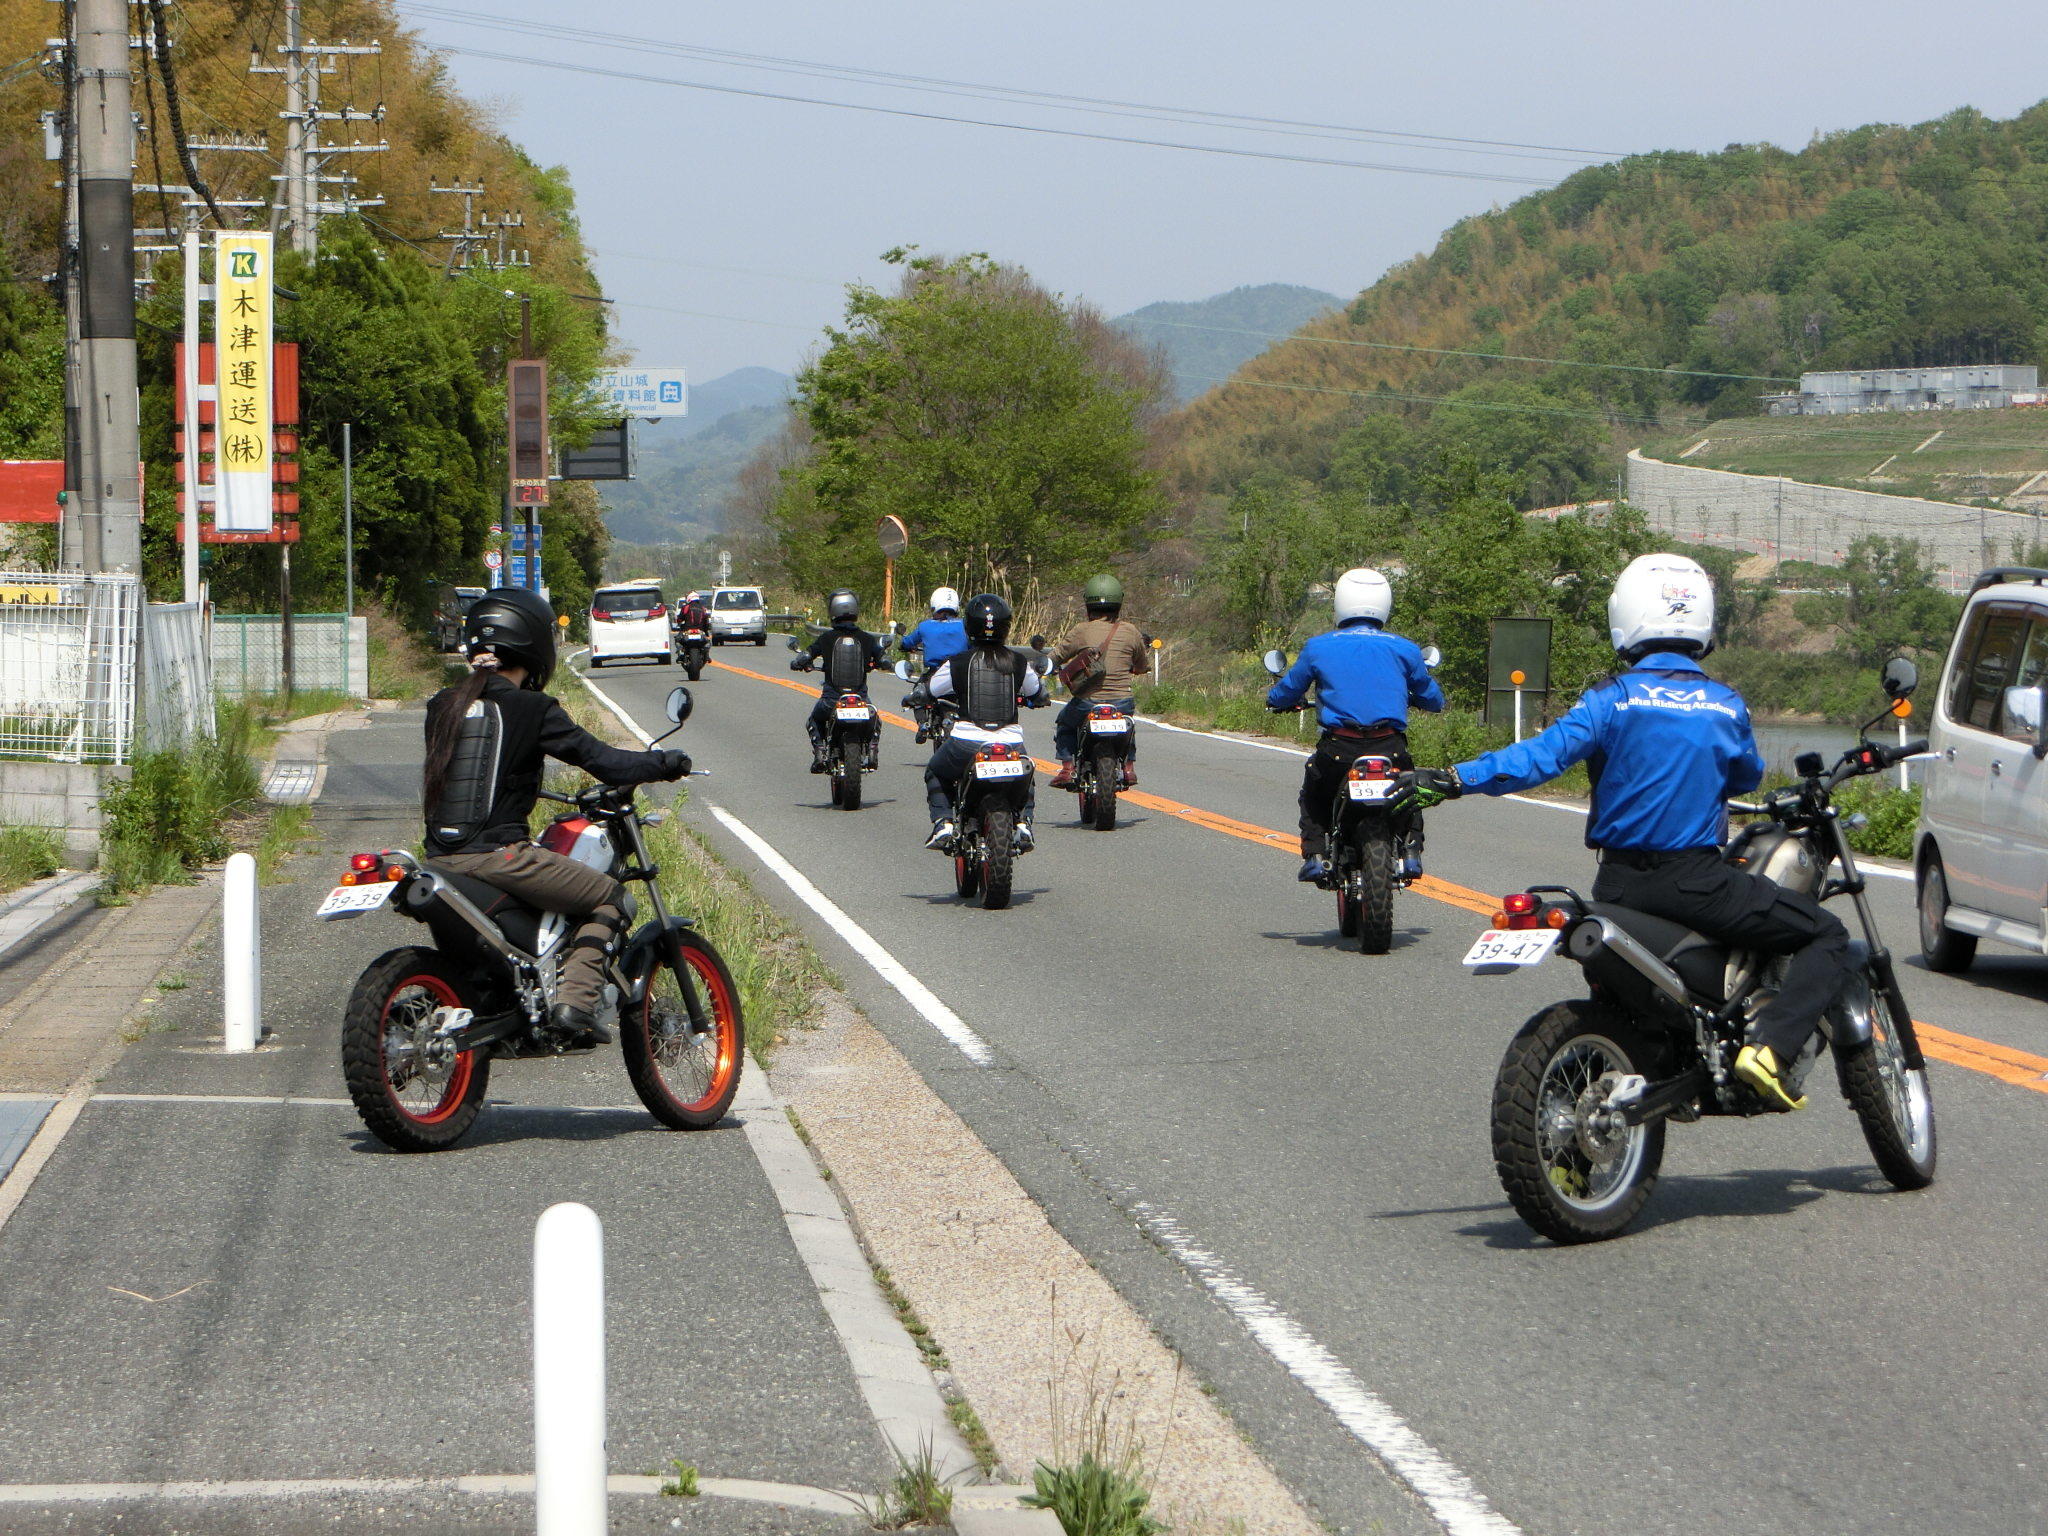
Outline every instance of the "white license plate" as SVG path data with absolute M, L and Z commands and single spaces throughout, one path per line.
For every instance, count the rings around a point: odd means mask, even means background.
M 1115 719 L 1091 719 L 1088 723 L 1088 731 L 1095 734 L 1125 734 L 1131 730 L 1131 720 L 1120 717 Z
M 1390 798 L 1397 786 L 1397 781 L 1392 779 L 1369 780 L 1352 779 L 1348 781 L 1348 797 L 1354 802 L 1380 802 Z
M 1009 779 L 1023 777 L 1029 772 L 1030 764 L 1020 761 L 977 761 L 974 766 L 975 777 L 982 779 Z
M 317 909 L 316 916 L 324 918 L 353 917 L 377 908 L 387 902 L 397 882 L 380 881 L 373 884 L 350 886 L 339 886 L 333 889 Z
M 1491 930 L 1481 935 L 1461 962 L 1468 967 L 1501 965 L 1526 966 L 1541 963 L 1555 948 L 1560 935 L 1559 929 L 1544 928 L 1527 930 Z
M 835 710 L 837 718 L 843 721 L 855 721 L 864 722 L 872 719 L 872 712 L 866 708 L 842 707 Z

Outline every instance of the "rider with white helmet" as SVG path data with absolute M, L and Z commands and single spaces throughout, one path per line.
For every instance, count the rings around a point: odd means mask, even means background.
M 1324 881 L 1331 806 L 1355 759 L 1368 754 L 1389 757 L 1403 770 L 1412 766 L 1405 731 L 1410 706 L 1433 712 L 1444 709 L 1444 696 L 1414 642 L 1385 628 L 1392 606 L 1392 589 L 1384 574 L 1372 568 L 1346 570 L 1334 586 L 1335 629 L 1308 640 L 1292 667 L 1269 691 L 1266 707 L 1282 711 L 1300 706 L 1313 684 L 1322 733 L 1307 763 L 1299 803 L 1303 865 L 1297 877 L 1304 882 Z M 1419 857 L 1406 872 L 1420 874 Z M 1419 817 L 1413 847 L 1420 849 Z
M 1450 769 L 1415 773 L 1418 804 L 1427 805 L 1471 790 L 1496 796 L 1543 784 L 1582 760 L 1593 766 L 1592 804 L 1586 840 L 1601 856 L 1592 897 L 1673 921 L 1728 943 L 1790 958 L 1781 987 L 1763 1009 L 1733 1067 L 1737 1075 L 1780 1110 L 1804 1107 L 1785 1077 L 1840 989 L 1848 954 L 1847 929 L 1815 900 L 1723 862 L 1720 846 L 1726 836 L 1726 801 L 1755 789 L 1765 772 L 1745 702 L 1735 690 L 1707 676 L 1699 662 L 1714 646 L 1715 610 L 1711 578 L 1694 560 L 1672 554 L 1648 554 L 1635 559 L 1618 578 L 1609 606 L 1610 637 L 1625 670 L 1591 688 L 1570 711 L 1538 736 Z
M 922 620 L 897 642 L 904 655 L 919 652 L 924 670 L 923 678 L 913 686 L 911 696 L 906 701 L 918 715 L 920 722 L 916 740 L 921 744 L 927 739 L 924 708 L 929 703 L 928 680 L 941 664 L 966 650 L 970 641 L 960 615 L 962 603 L 958 592 L 950 586 L 940 586 L 931 593 L 929 601 L 930 617 Z

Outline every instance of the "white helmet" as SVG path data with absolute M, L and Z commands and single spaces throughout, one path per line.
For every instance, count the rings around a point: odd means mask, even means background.
M 1614 649 L 1625 658 L 1652 648 L 1668 648 L 1703 656 L 1712 649 L 1715 624 L 1715 599 L 1710 577 L 1694 559 L 1669 553 L 1654 553 L 1637 557 L 1618 577 L 1609 602 L 1610 635 Z
M 1370 568 L 1355 568 L 1342 574 L 1336 581 L 1334 591 L 1334 611 L 1339 622 L 1362 618 L 1384 624 L 1390 615 L 1393 601 L 1392 589 L 1387 579 L 1380 571 Z
M 701 592 L 693 589 L 686 594 L 685 602 L 697 602 L 701 600 Z
M 948 609 L 958 612 L 962 606 L 958 592 L 950 587 L 940 587 L 932 592 L 929 601 L 929 607 L 933 613 Z

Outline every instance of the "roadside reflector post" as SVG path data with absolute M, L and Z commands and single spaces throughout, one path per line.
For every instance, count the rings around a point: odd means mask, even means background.
M 222 908 L 224 984 L 224 1051 L 231 1053 L 254 1051 L 261 1034 L 261 947 L 256 860 L 244 851 L 230 856 L 226 866 Z
M 1519 668 L 1510 673 L 1510 681 L 1514 686 L 1514 738 L 1516 742 L 1522 741 L 1524 735 L 1523 686 L 1526 681 L 1526 674 Z
M 533 1302 L 535 1498 L 537 1536 L 603 1536 L 607 1529 L 607 1478 L 603 1235 L 600 1220 L 588 1206 L 568 1201 L 551 1206 L 539 1217 L 534 1234 Z

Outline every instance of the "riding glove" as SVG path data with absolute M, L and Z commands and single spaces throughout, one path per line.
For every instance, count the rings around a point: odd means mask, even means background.
M 1454 770 L 1423 768 L 1409 771 L 1401 776 L 1401 786 L 1396 799 L 1417 810 L 1425 810 L 1445 801 L 1458 798 L 1464 793 L 1464 787 Z
M 664 769 L 661 777 L 667 780 L 678 780 L 689 775 L 693 762 L 687 753 L 677 750 L 662 750 L 655 754 L 662 760 Z

